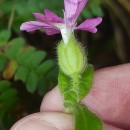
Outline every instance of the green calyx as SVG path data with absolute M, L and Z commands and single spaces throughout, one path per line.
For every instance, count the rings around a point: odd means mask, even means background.
M 86 67 L 87 61 L 87 57 L 86 59 L 85 53 L 83 49 L 80 44 L 81 43 L 78 43 L 74 37 L 71 37 L 69 40 L 68 44 L 64 44 L 64 43 L 62 40 L 58 45 L 58 50 L 57 48 L 58 53 L 57 51 L 58 55 L 58 61 L 60 68 L 66 75 L 71 76 L 75 75 L 76 74 L 81 74 Z
M 93 68 L 91 65 L 87 64 L 87 58 L 85 54 L 84 50 L 80 44 L 81 43 L 78 43 L 74 37 L 72 37 L 68 40 L 70 41 L 66 44 L 62 41 L 58 44 L 58 50 L 57 48 L 58 54 L 58 60 L 60 69 L 58 79 L 58 85 L 62 94 L 64 101 L 65 105 L 64 103 L 65 108 L 67 108 L 65 104 L 68 102 L 78 103 L 87 93 L 90 89 L 92 83 L 93 75 Z

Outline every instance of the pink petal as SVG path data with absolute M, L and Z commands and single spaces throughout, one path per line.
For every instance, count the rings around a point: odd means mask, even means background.
M 76 29 L 90 31 L 88 32 L 96 33 L 97 31 L 97 30 L 96 26 L 100 24 L 102 22 L 102 18 L 100 17 L 96 18 L 91 18 L 86 20 L 77 27 Z
M 52 35 L 60 33 L 60 31 L 56 29 L 48 28 L 49 29 L 44 29 L 45 33 L 48 35 Z
M 38 20 L 47 24 L 51 26 L 53 28 L 58 28 L 56 27 L 55 27 L 55 23 L 63 23 L 63 20 L 56 15 L 50 11 L 46 9 L 45 10 L 46 15 L 45 15 L 38 13 L 33 13 L 33 14 Z M 52 29 L 54 30 L 50 29 L 44 32 L 47 32 L 48 35 L 52 35 L 60 32 L 56 29 Z
M 65 18 L 68 25 L 68 22 L 72 22 L 74 25 L 79 15 L 85 6 L 88 0 L 64 0 L 65 10 Z
M 52 28 L 53 30 L 53 27 L 45 23 L 41 22 L 33 21 L 29 21 L 31 22 L 27 22 L 23 23 L 20 27 L 20 30 L 26 30 L 28 32 L 35 31 L 33 30 L 43 29 Z M 54 29 L 55 29 L 55 28 L 54 27 Z
M 36 18 L 41 21 L 44 22 L 42 21 L 46 21 L 46 16 L 40 13 L 33 13 L 33 14 L 35 17 Z
M 49 10 L 48 9 L 44 9 L 45 15 L 46 13 L 46 18 L 49 22 L 58 23 L 63 23 L 63 19 L 59 17 L 55 14 Z

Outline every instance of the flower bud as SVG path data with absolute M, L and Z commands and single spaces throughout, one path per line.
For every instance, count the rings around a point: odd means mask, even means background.
M 63 43 L 65 42 L 61 41 L 58 45 L 58 60 L 60 68 L 65 74 L 69 76 L 73 76 L 75 74 L 79 74 L 83 72 L 83 71 L 86 67 L 86 62 L 87 62 L 84 50 L 83 49 L 79 43 L 77 42 L 75 38 L 70 38 L 68 43 L 66 44 Z

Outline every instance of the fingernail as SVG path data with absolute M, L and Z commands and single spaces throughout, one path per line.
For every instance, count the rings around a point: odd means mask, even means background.
M 55 128 L 56 127 L 46 122 L 39 120 L 40 121 L 36 120 L 31 120 L 26 122 L 25 122 L 15 129 L 13 130 L 57 130 L 59 129 Z

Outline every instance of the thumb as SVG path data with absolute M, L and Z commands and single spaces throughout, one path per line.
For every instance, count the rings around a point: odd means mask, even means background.
M 24 118 L 16 123 L 10 130 L 74 130 L 74 117 L 72 115 L 63 113 L 55 112 L 42 112 L 44 113 L 39 113 L 33 114 Z M 121 130 L 121 129 L 113 127 L 114 126 L 108 126 L 110 125 L 103 124 L 103 130 Z

